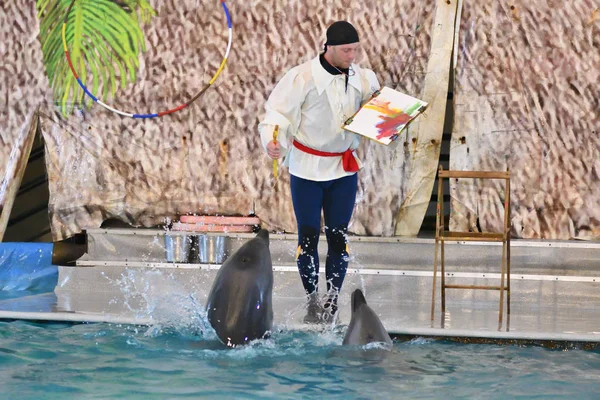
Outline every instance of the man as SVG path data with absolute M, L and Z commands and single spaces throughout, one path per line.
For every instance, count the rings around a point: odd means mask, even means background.
M 305 323 L 315 323 L 331 321 L 337 312 L 337 299 L 345 277 L 348 264 L 347 231 L 354 207 L 357 188 L 357 172 L 362 166 L 354 151 L 359 146 L 359 136 L 342 129 L 343 123 L 365 103 L 380 86 L 373 71 L 361 68 L 353 62 L 359 47 L 359 37 L 355 28 L 347 21 L 337 21 L 327 29 L 327 39 L 324 52 L 313 59 L 291 69 L 278 83 L 267 101 L 265 117 L 258 127 L 263 145 L 270 159 L 278 159 L 284 154 L 283 165 L 289 168 L 292 199 L 298 227 L 298 239 L 297 264 L 304 288 L 308 297 L 307 314 L 304 319 Z M 322 307 L 318 294 L 319 258 L 317 248 L 321 223 L 321 210 L 323 210 L 325 231 L 328 245 L 326 264 L 327 295 Z M 273 142 L 273 130 L 279 125 L 279 139 Z

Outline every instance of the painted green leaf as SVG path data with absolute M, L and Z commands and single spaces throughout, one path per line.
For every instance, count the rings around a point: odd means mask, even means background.
M 145 50 L 145 41 L 141 27 L 141 23 L 148 23 L 156 13 L 147 0 L 75 0 L 68 17 L 65 37 L 70 56 L 74 67 L 81 80 L 91 93 L 103 100 L 107 100 L 109 95 L 114 96 L 118 87 L 125 88 L 127 81 L 134 82 L 139 65 L 139 53 Z M 69 68 L 63 47 L 62 32 L 63 22 L 72 0 L 37 0 L 37 9 L 40 22 L 40 38 L 45 68 L 53 91 L 55 102 L 65 116 L 75 107 L 82 106 L 85 97 L 88 105 L 92 102 L 83 92 Z

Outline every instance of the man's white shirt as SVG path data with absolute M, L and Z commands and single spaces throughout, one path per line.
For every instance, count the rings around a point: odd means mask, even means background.
M 379 83 L 373 71 L 361 68 L 353 63 L 351 69 L 356 73 L 348 78 L 348 87 L 346 92 L 344 74 L 332 75 L 324 69 L 318 57 L 295 67 L 286 73 L 273 90 L 265 106 L 266 113 L 258 127 L 264 149 L 272 139 L 275 125 L 279 125 L 279 141 L 285 154 L 283 163 L 292 175 L 302 178 L 317 181 L 327 181 L 350 175 L 355 172 L 345 172 L 342 165 L 342 157 L 325 157 L 309 154 L 298 149 L 292 145 L 294 138 L 302 144 L 319 151 L 341 153 L 350 148 L 354 150 L 359 146 L 360 136 L 342 129 L 343 123 L 357 111 L 380 87 Z M 360 168 L 363 164 L 357 159 Z

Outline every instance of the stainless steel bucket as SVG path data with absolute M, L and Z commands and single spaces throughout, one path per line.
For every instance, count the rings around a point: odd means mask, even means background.
M 226 236 L 219 236 L 199 235 L 194 238 L 194 249 L 192 257 L 192 262 L 204 264 L 220 264 L 224 263 L 229 255 L 231 247 L 230 246 L 230 237 Z
M 191 238 L 186 235 L 165 235 L 165 249 L 167 262 L 180 263 L 185 263 L 189 262 L 190 254 L 191 242 Z

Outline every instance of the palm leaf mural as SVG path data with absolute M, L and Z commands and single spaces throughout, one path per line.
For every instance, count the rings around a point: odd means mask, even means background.
M 124 89 L 128 79 L 134 83 L 139 65 L 138 58 L 140 51 L 145 51 L 145 42 L 141 27 L 141 23 L 147 23 L 156 13 L 147 0 L 75 0 L 68 17 L 66 32 L 66 40 L 73 65 L 83 83 L 96 95 L 103 99 L 107 99 L 109 92 L 114 97 L 118 85 Z M 63 114 L 67 116 L 69 109 L 68 104 L 82 104 L 84 94 L 70 70 L 63 50 L 62 33 L 62 24 L 72 0 L 37 0 L 38 17 L 40 18 L 40 40 L 42 48 L 44 65 L 54 94 L 55 104 L 59 104 Z M 102 87 L 102 92 L 97 91 Z

